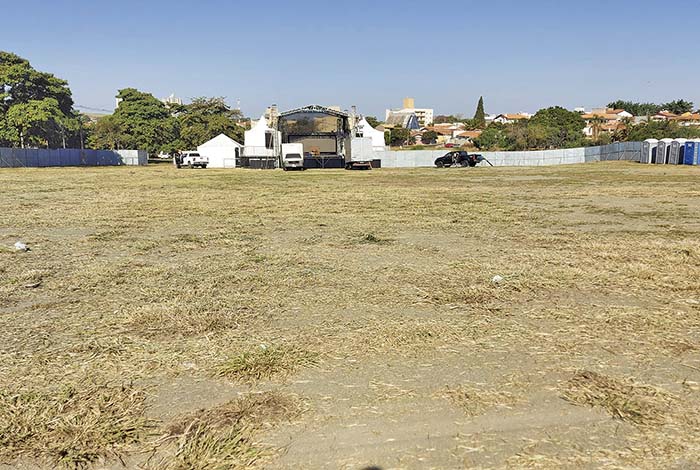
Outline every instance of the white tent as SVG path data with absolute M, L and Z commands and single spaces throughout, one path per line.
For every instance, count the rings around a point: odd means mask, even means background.
M 357 123 L 358 132 L 365 138 L 369 137 L 372 141 L 372 146 L 373 150 L 385 150 L 386 146 L 384 137 L 384 133 L 373 128 L 368 122 L 365 117 Z
M 276 148 L 280 140 L 280 133 L 267 125 L 264 115 L 252 126 L 252 128 L 244 133 L 244 141 L 245 147 L 244 152 L 245 156 L 254 157 L 273 157 L 277 155 Z
M 213 168 L 236 168 L 236 159 L 242 155 L 243 146 L 234 140 L 224 134 L 219 135 L 205 143 L 197 147 L 198 152 L 203 156 L 207 157 L 209 161 L 208 167 Z

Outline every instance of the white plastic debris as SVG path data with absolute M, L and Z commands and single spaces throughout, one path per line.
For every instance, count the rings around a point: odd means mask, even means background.
M 497 275 L 493 277 L 492 282 L 495 284 L 499 284 L 504 281 L 504 278 L 502 276 L 498 275 Z
M 24 243 L 20 241 L 17 241 L 14 245 L 15 250 L 18 251 L 22 251 L 24 252 L 29 251 L 29 247 Z

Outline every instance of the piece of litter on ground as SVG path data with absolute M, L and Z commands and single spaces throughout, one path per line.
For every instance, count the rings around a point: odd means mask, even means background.
M 27 284 L 24 285 L 24 288 L 35 288 L 39 287 L 42 283 L 42 281 L 38 281 L 38 282 Z
M 15 250 L 18 251 L 25 251 L 23 252 L 29 251 L 29 247 L 24 243 L 20 241 L 17 241 L 14 245 Z
M 502 276 L 498 275 L 497 275 L 493 277 L 492 281 L 494 284 L 498 284 L 502 282 L 504 279 Z

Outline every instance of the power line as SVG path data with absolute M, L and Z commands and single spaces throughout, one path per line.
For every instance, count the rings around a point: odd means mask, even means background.
M 75 108 L 78 108 L 90 111 L 97 111 L 111 113 L 114 111 L 112 110 L 105 109 L 79 105 L 74 105 Z

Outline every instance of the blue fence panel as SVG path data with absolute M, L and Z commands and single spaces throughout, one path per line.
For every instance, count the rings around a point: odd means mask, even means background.
M 70 166 L 79 166 L 81 163 L 81 149 L 67 149 L 66 158 L 66 164 Z
M 98 165 L 98 156 L 97 152 L 93 151 L 85 151 L 83 155 L 83 158 L 82 165 L 89 166 L 94 166 Z

